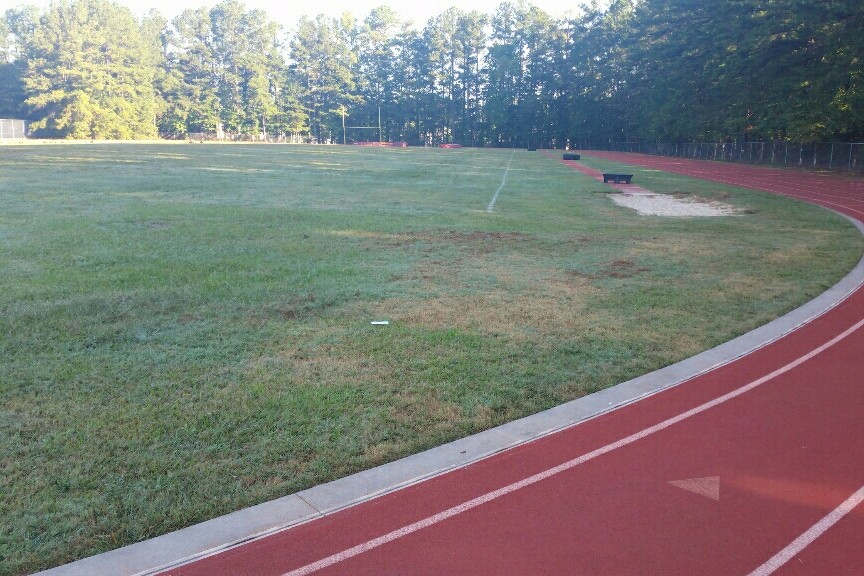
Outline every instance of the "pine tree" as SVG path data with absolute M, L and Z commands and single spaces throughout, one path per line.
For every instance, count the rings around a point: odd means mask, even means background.
M 150 138 L 155 136 L 155 100 L 153 84 L 155 65 L 139 24 L 128 9 L 106 0 L 60 0 L 50 5 L 24 42 L 25 65 L 23 82 L 27 97 L 26 103 L 37 120 L 30 125 L 32 129 L 43 136 L 100 139 L 112 138 L 119 139 Z
M 24 114 L 24 101 L 26 97 L 22 80 L 24 62 L 19 53 L 21 48 L 19 43 L 20 31 L 16 30 L 22 18 L 27 19 L 20 11 L 10 10 L 0 19 L 0 118 L 21 118 Z
M 320 15 L 314 19 L 302 17 L 291 44 L 290 67 L 292 78 L 299 88 L 298 98 L 308 115 L 310 131 L 313 140 L 320 143 L 338 141 L 342 133 L 341 124 L 341 112 L 362 100 L 355 92 L 355 81 L 352 69 L 355 63 L 356 55 L 350 48 L 348 35 L 349 29 L 345 21 L 330 20 Z

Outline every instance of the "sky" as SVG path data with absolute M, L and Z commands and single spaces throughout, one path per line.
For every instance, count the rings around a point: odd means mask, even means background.
M 412 21 L 419 29 L 432 17 L 441 13 L 451 6 L 456 6 L 465 11 L 477 10 L 491 15 L 502 0 L 303 0 L 240 0 L 248 10 L 260 9 L 266 12 L 271 19 L 289 29 L 293 29 L 302 15 L 313 17 L 319 14 L 336 17 L 347 11 L 359 19 L 364 18 L 373 8 L 386 4 L 393 8 L 403 19 Z M 219 2 L 212 0 L 114 0 L 128 7 L 139 17 L 145 14 L 154 7 L 169 20 L 187 8 L 211 7 Z M 581 13 L 580 6 L 591 0 L 531 0 L 531 3 L 556 17 Z M 48 5 L 48 0 L 0 0 L 0 12 L 26 4 L 32 4 L 42 8 Z M 608 4 L 608 0 L 601 0 L 597 3 L 603 7 Z

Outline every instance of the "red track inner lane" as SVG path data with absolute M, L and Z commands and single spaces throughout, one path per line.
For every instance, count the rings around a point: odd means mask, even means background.
M 858 290 L 840 305 L 796 331 L 732 363 L 649 398 L 447 474 L 163 574 L 179 576 L 264 575 L 280 576 L 370 541 L 654 427 L 782 369 L 783 373 L 740 395 L 578 465 L 309 574 L 657 574 L 748 575 L 864 486 L 864 393 L 858 368 L 864 345 L 864 327 L 803 362 L 799 359 L 857 325 L 864 316 L 864 291 Z M 779 570 L 780 574 L 851 574 L 864 563 L 864 550 L 849 543 L 862 541 L 864 514 L 859 506 Z M 719 484 L 719 501 L 685 490 L 669 482 L 717 477 Z M 853 193 L 839 185 L 835 191 L 845 203 L 853 199 Z M 782 186 L 787 174 L 763 184 Z M 636 165 L 643 160 L 629 155 L 621 161 Z M 757 189 L 753 182 L 738 184 Z

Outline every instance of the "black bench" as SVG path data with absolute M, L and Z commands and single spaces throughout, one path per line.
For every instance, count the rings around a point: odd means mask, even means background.
M 563 155 L 563 160 L 580 160 L 581 158 L 579 154 L 575 154 L 565 153 Z
M 633 176 L 632 174 L 625 174 L 603 173 L 603 179 L 604 183 L 608 183 L 610 181 L 617 184 L 623 183 L 630 184 Z

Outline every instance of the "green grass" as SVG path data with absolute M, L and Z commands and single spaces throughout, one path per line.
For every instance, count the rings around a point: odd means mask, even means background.
M 50 145 L 3 148 L 0 163 L 0 531 L 0 574 L 22 574 L 131 543 L 351 473 L 570 400 L 671 363 L 739 335 L 799 305 L 834 283 L 857 262 L 864 244 L 850 224 L 832 213 L 783 198 L 640 169 L 637 182 L 651 190 L 721 199 L 741 209 L 738 217 L 677 219 L 638 216 L 610 202 L 602 185 L 534 152 L 498 150 L 179 145 Z M 492 214 L 485 211 L 512 155 L 512 169 Z M 391 320 L 389 327 L 370 326 L 370 320 Z

